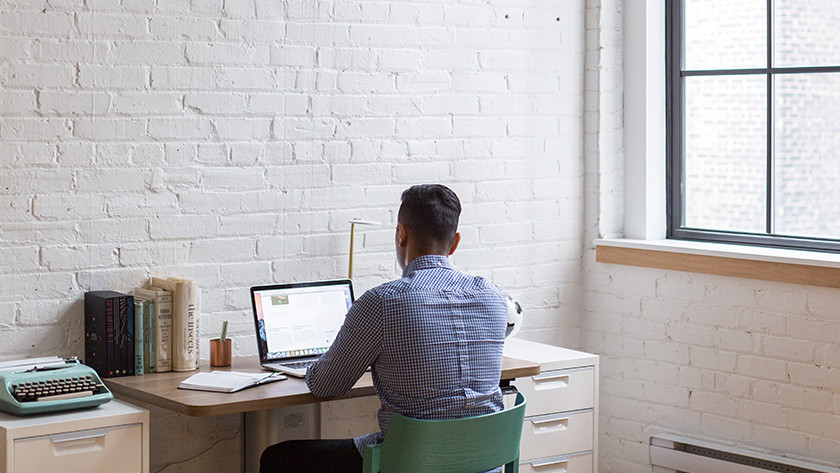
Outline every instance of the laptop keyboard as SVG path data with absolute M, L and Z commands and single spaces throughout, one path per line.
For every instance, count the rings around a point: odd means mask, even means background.
M 285 362 L 281 365 L 284 366 L 295 369 L 306 369 L 318 360 L 307 360 L 309 361 L 291 362 Z

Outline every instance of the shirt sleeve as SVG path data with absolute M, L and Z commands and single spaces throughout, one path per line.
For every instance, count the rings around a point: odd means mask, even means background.
M 379 296 L 372 290 L 362 295 L 351 307 L 340 330 L 328 351 L 306 371 L 306 383 L 312 393 L 318 397 L 329 397 L 340 396 L 347 393 L 379 355 L 382 338 L 381 320 L 382 314 L 382 306 Z

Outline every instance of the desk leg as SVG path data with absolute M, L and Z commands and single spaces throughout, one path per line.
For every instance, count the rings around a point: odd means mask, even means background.
M 286 440 L 303 439 L 320 439 L 321 411 L 320 403 L 313 403 L 304 405 L 285 407 L 260 411 L 246 412 L 244 423 L 244 435 L 245 473 L 259 473 L 259 460 L 263 450 L 269 446 Z

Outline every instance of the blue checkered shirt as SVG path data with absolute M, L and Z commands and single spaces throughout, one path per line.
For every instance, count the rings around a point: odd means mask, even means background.
M 456 271 L 445 256 L 426 255 L 414 259 L 405 267 L 402 278 L 367 291 L 353 304 L 332 346 L 307 372 L 306 382 L 313 394 L 319 397 L 341 396 L 350 389 L 370 365 L 375 390 L 381 402 L 378 418 L 381 431 L 357 437 L 354 441 L 361 454 L 367 444 L 381 443 L 392 415 L 397 414 L 420 419 L 453 419 L 486 414 L 502 410 L 503 404 L 499 385 L 507 312 L 504 296 L 496 286 L 483 279 Z

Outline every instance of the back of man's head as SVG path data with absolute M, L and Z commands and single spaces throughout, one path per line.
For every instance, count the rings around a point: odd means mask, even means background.
M 433 253 L 439 251 L 447 251 L 453 242 L 458 228 L 458 222 L 461 210 L 461 204 L 456 194 L 448 187 L 438 184 L 424 184 L 410 187 L 402 193 L 398 220 L 414 237 L 416 242 L 424 252 Z

